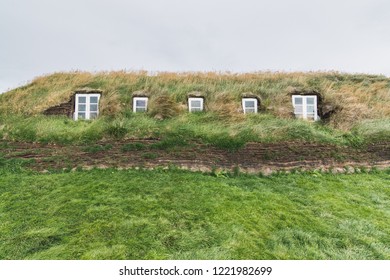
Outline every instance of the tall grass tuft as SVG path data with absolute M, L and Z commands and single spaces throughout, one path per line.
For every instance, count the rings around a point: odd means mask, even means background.
M 150 116 L 160 120 L 171 118 L 178 115 L 180 109 L 177 103 L 172 98 L 169 94 L 165 93 L 159 93 L 155 95 L 154 95 L 150 98 L 148 114 Z
M 213 95 L 213 97 L 210 101 L 208 107 L 210 111 L 215 112 L 218 118 L 222 120 L 233 122 L 241 122 L 244 118 L 243 111 L 241 107 L 241 100 L 233 95 L 226 92 L 221 92 Z

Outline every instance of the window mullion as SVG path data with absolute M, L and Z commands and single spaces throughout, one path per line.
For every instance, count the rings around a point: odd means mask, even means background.
M 90 119 L 90 96 L 86 96 L 86 119 Z
M 78 120 L 79 108 L 79 102 L 78 98 L 79 99 L 78 95 L 75 95 L 75 101 L 76 99 L 74 114 L 74 119 L 77 120 Z

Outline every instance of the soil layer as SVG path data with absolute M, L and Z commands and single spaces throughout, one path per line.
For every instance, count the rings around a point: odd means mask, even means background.
M 99 142 L 92 145 L 76 145 L 78 146 L 19 142 L 0 142 L 0 152 L 4 158 L 25 159 L 30 159 L 26 164 L 27 168 L 39 171 L 80 168 L 107 168 L 111 167 L 120 168 L 144 168 L 167 167 L 173 166 L 186 169 L 203 171 L 220 170 L 225 170 L 229 171 L 238 170 L 249 173 L 270 173 L 274 171 L 286 171 L 295 169 L 310 170 L 328 170 L 336 172 L 346 172 L 360 168 L 385 168 L 390 166 L 390 142 L 373 143 L 361 148 L 344 147 L 325 144 L 302 142 L 264 143 L 248 143 L 243 148 L 236 151 L 229 151 L 198 143 L 190 143 L 189 145 L 164 149 L 156 148 L 160 140 L 140 139 L 121 141 Z

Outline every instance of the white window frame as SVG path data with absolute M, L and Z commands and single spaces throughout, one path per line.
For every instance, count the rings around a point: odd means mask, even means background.
M 79 97 L 84 97 L 86 98 L 86 102 L 85 104 L 86 108 L 85 113 L 85 119 L 83 120 L 90 120 L 91 118 L 90 119 L 91 112 L 97 114 L 96 118 L 98 117 L 99 113 L 100 94 L 88 94 L 76 93 L 75 96 L 75 101 L 74 116 L 74 120 L 78 120 L 80 118 L 78 117 L 79 111 Z M 97 97 L 97 111 L 91 111 L 90 108 L 90 98 L 92 97 Z
M 297 116 L 296 109 L 296 105 L 295 98 L 298 97 L 302 98 L 302 118 L 304 119 L 308 119 L 307 104 L 307 99 L 310 98 L 314 98 L 314 105 L 313 103 L 314 109 L 314 121 L 316 121 L 320 119 L 318 115 L 317 100 L 317 96 L 315 95 L 292 95 L 292 102 L 294 109 L 294 115 Z
M 142 107 L 137 107 L 136 102 L 139 101 L 145 101 L 145 112 L 147 111 L 148 105 L 148 97 L 133 97 L 133 112 L 135 112 L 139 113 L 141 112 L 137 112 L 137 108 L 144 108 Z
M 258 111 L 258 100 L 255 98 L 242 98 L 242 106 L 244 114 L 249 113 L 257 113 Z M 247 109 L 252 109 L 252 107 L 246 107 L 245 104 L 246 101 L 254 101 L 254 112 L 247 112 Z
M 204 109 L 204 98 L 198 97 L 191 97 L 189 98 L 188 99 L 188 106 L 189 112 L 196 112 L 203 111 Z M 200 101 L 200 107 L 193 107 L 191 103 L 194 101 Z M 200 108 L 200 110 L 193 111 L 194 108 Z

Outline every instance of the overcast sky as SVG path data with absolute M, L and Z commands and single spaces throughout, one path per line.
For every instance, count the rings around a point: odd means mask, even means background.
M 23 84 L 40 75 L 61 71 L 81 70 L 94 71 L 120 70 L 177 71 L 225 71 L 240 72 L 263 71 L 329 71 L 354 72 L 390 75 L 390 1 L 386 0 L 231 0 L 0 0 L 0 92 Z

